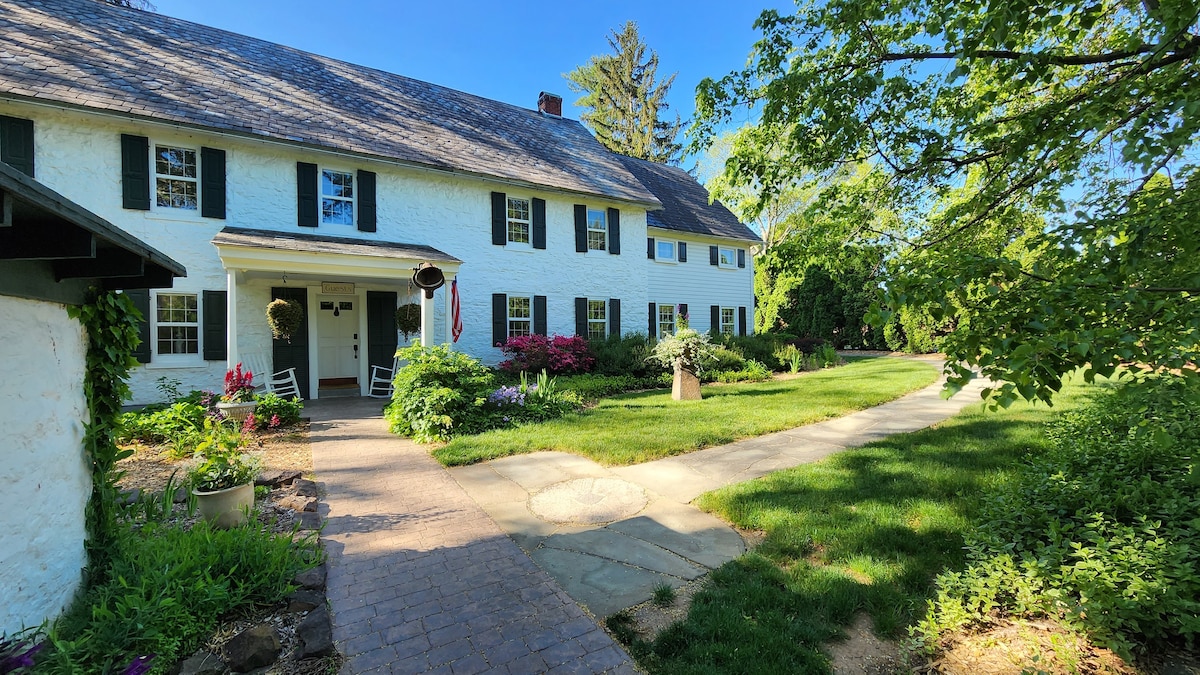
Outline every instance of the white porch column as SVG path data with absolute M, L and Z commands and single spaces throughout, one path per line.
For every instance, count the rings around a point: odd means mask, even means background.
M 434 300 L 423 291 L 420 291 L 421 315 L 421 345 L 424 347 L 430 347 L 435 344 L 434 331 Z
M 227 369 L 233 369 L 239 361 L 239 357 L 237 345 L 237 274 L 235 270 L 228 270 L 227 276 Z

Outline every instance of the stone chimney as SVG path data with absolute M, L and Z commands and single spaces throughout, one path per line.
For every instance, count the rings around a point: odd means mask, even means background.
M 539 93 L 538 104 L 538 110 L 542 113 L 558 117 L 562 117 L 562 97 L 558 95 L 543 91 Z

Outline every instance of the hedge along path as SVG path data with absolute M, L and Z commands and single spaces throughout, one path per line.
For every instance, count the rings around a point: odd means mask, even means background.
M 897 358 L 863 358 L 840 367 L 759 383 L 704 386 L 702 401 L 672 401 L 669 391 L 649 391 L 604 398 L 593 408 L 552 421 L 457 438 L 433 450 L 433 456 L 446 466 L 464 465 L 506 456 L 546 450 L 562 451 L 585 456 L 607 467 L 637 464 L 831 419 L 878 405 L 924 387 L 938 379 L 937 363 Z

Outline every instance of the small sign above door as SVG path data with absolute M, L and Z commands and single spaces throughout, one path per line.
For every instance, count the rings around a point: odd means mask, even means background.
M 327 294 L 355 294 L 355 284 L 346 282 L 322 282 L 321 287 L 321 292 Z

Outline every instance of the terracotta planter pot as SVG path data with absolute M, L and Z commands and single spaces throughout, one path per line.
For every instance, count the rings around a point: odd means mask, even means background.
M 247 417 L 255 410 L 257 403 L 253 401 L 248 402 L 217 402 L 216 407 L 224 413 L 228 419 L 238 422 L 244 422 Z
M 191 491 L 196 496 L 198 510 L 203 517 L 217 528 L 226 529 L 246 523 L 248 510 L 254 506 L 254 484 L 251 482 L 222 490 L 207 492 L 196 490 Z

